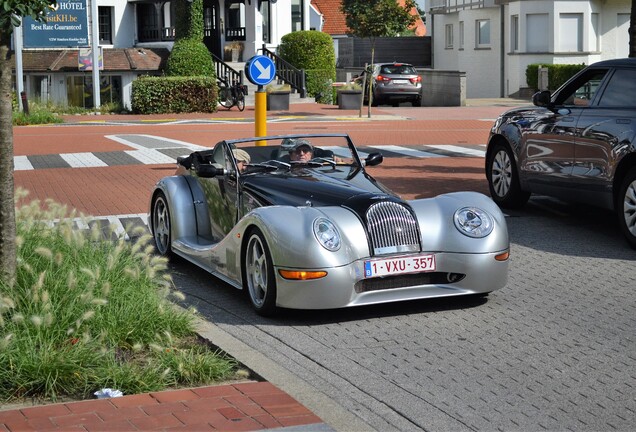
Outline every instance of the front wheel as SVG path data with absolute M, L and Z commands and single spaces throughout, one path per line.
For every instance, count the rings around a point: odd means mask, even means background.
M 520 208 L 529 200 L 530 193 L 522 190 L 520 184 L 519 176 L 511 150 L 505 145 L 501 143 L 496 143 L 488 156 L 486 167 L 486 174 L 492 199 L 501 207 L 506 208 Z
M 617 202 L 617 211 L 619 219 L 619 224 L 624 235 L 631 246 L 636 249 L 636 168 L 632 168 L 623 181 L 620 190 Z
M 224 107 L 230 110 L 234 103 L 233 104 L 233 99 L 231 89 L 227 87 L 223 87 L 219 89 L 219 103 Z
M 269 316 L 274 314 L 276 310 L 276 284 L 274 270 L 270 252 L 262 234 L 259 229 L 254 229 L 249 236 L 243 259 L 245 280 L 249 297 L 253 308 L 260 315 L 265 316 Z
M 236 103 L 239 110 L 240 111 L 244 111 L 245 107 L 245 97 L 241 88 L 238 92 Z
M 159 192 L 152 207 L 152 219 L 153 236 L 158 253 L 163 256 L 171 256 L 171 231 L 170 212 L 167 200 L 163 192 Z

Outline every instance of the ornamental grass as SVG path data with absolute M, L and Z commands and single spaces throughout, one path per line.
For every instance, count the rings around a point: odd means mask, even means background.
M 237 362 L 199 341 L 194 330 L 194 312 L 176 308 L 170 300 L 184 297 L 174 290 L 165 259 L 154 254 L 154 247 L 145 228 L 140 228 L 134 242 L 115 235 L 114 227 L 105 228 L 52 201 L 34 201 L 16 209 L 18 266 L 16 283 L 11 288 L 0 280 L 0 400 L 4 402 L 27 399 L 50 401 L 93 398 L 94 391 L 104 388 L 117 389 L 127 394 L 155 391 L 182 386 L 199 386 L 235 378 L 239 372 Z M 25 194 L 18 190 L 15 202 L 21 201 Z M 93 228 L 78 230 L 77 225 Z

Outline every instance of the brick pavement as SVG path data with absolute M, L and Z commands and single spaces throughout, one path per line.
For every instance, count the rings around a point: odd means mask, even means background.
M 321 430 L 326 430 L 322 420 L 293 398 L 268 382 L 246 382 L 234 384 L 141 394 L 112 398 L 55 404 L 0 411 L 0 431 L 143 431 L 209 431 L 215 430 L 234 431 L 252 431 L 293 426 L 314 425 Z M 304 427 L 308 432 L 313 427 Z

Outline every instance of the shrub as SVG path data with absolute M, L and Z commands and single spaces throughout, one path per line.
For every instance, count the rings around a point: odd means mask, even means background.
M 335 79 L 336 75 L 335 58 L 335 54 L 331 37 L 325 33 L 317 31 L 300 31 L 287 34 L 281 39 L 281 43 L 279 47 L 279 55 L 288 62 L 300 69 L 304 69 L 306 73 L 306 83 L 307 91 L 310 96 L 325 95 L 331 95 L 331 84 Z
M 131 102 L 133 112 L 143 114 L 177 113 L 196 112 L 215 112 L 217 108 L 218 88 L 215 77 L 192 76 L 194 77 L 142 77 L 134 81 L 133 80 Z
M 536 90 L 539 88 L 538 81 L 538 70 L 540 66 L 548 68 L 548 89 L 552 91 L 556 90 L 570 78 L 587 66 L 584 64 L 551 64 L 547 65 L 537 64 L 529 64 L 526 69 L 526 79 L 527 85 Z
M 192 39 L 199 41 L 203 39 L 204 35 L 203 22 L 204 24 L 203 7 L 203 0 L 188 0 L 188 2 L 180 2 L 176 8 L 175 17 L 175 25 L 176 39 L 178 40 L 183 38 Z
M 167 62 L 166 69 L 166 74 L 170 76 L 203 76 L 216 77 L 215 69 L 211 54 L 203 43 L 194 39 L 180 39 L 175 42 Z

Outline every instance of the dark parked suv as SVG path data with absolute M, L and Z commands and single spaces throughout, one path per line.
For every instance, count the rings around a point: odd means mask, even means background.
M 396 106 L 401 102 L 411 102 L 412 106 L 421 106 L 421 89 L 422 91 L 421 77 L 416 70 L 411 64 L 401 63 L 384 63 L 373 65 L 372 100 L 372 106 L 384 104 L 391 104 Z
M 636 58 L 600 61 L 589 66 L 577 74 L 552 94 L 548 90 L 533 95 L 534 107 L 513 109 L 500 116 L 491 129 L 486 156 L 486 173 L 492 198 L 502 207 L 522 207 L 532 192 L 604 207 L 616 211 L 622 231 L 631 245 L 636 249 Z

